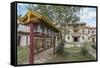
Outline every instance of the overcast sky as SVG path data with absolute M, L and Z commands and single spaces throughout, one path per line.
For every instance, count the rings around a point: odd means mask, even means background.
M 86 25 L 95 26 L 96 26 L 96 8 L 88 7 L 84 7 L 83 10 L 80 15 L 80 22 L 84 22 L 88 24 Z M 19 15 L 23 15 L 21 16 L 25 15 L 25 14 L 27 11 L 26 6 L 29 4 L 26 4 L 18 3 L 17 8 L 17 14 Z

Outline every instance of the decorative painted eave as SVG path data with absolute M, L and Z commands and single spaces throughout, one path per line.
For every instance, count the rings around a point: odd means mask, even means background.
M 32 20 L 33 21 L 36 23 L 39 23 L 37 22 L 42 23 L 46 24 L 52 28 L 52 27 L 56 30 L 60 32 L 60 30 L 54 26 L 50 20 L 48 19 L 49 18 L 38 13 L 31 10 L 29 10 L 24 16 L 20 18 L 20 24 L 25 24 L 23 25 L 28 24 L 32 22 L 33 24 Z M 42 21 L 44 22 L 41 22 Z
M 34 12 L 31 10 L 29 10 L 24 16 L 20 18 L 21 23 L 19 24 L 27 24 L 31 22 L 29 21 L 33 21 L 38 22 L 40 18 L 41 20 L 42 16 L 43 15 L 37 14 L 39 13 Z

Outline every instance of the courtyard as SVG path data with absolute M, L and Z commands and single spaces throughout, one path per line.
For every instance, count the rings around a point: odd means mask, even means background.
M 81 47 L 72 47 L 68 48 L 64 48 L 64 54 L 62 55 L 57 55 L 52 53 L 53 49 L 54 48 L 51 48 L 47 50 L 35 55 L 34 59 L 34 63 L 36 64 L 43 63 L 50 63 L 61 62 L 65 62 L 80 61 L 87 61 L 96 60 L 96 53 L 92 53 L 91 49 L 90 48 L 90 53 L 86 55 L 82 54 L 81 51 Z M 29 51 L 27 47 L 23 47 L 25 48 L 18 48 L 17 53 L 18 51 L 18 56 L 17 54 L 18 59 L 19 60 L 17 60 L 19 64 L 28 64 L 28 57 L 29 59 L 28 55 Z

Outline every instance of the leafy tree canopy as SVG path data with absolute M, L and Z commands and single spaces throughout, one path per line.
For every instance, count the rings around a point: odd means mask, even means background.
M 75 23 L 80 20 L 80 11 L 83 9 L 81 7 L 71 6 L 62 6 L 52 5 L 48 5 L 34 4 L 30 4 L 27 8 L 28 10 L 32 10 L 37 12 L 48 17 L 48 18 L 54 22 L 56 22 L 56 24 L 60 24 L 60 29 L 62 27 L 66 29 L 66 26 L 70 23 Z

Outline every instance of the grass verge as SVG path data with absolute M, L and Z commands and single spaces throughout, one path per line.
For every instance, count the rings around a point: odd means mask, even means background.
M 17 63 L 19 64 L 23 64 L 27 63 L 28 59 L 28 48 L 26 47 L 21 47 L 23 48 L 19 47 L 17 49 Z

